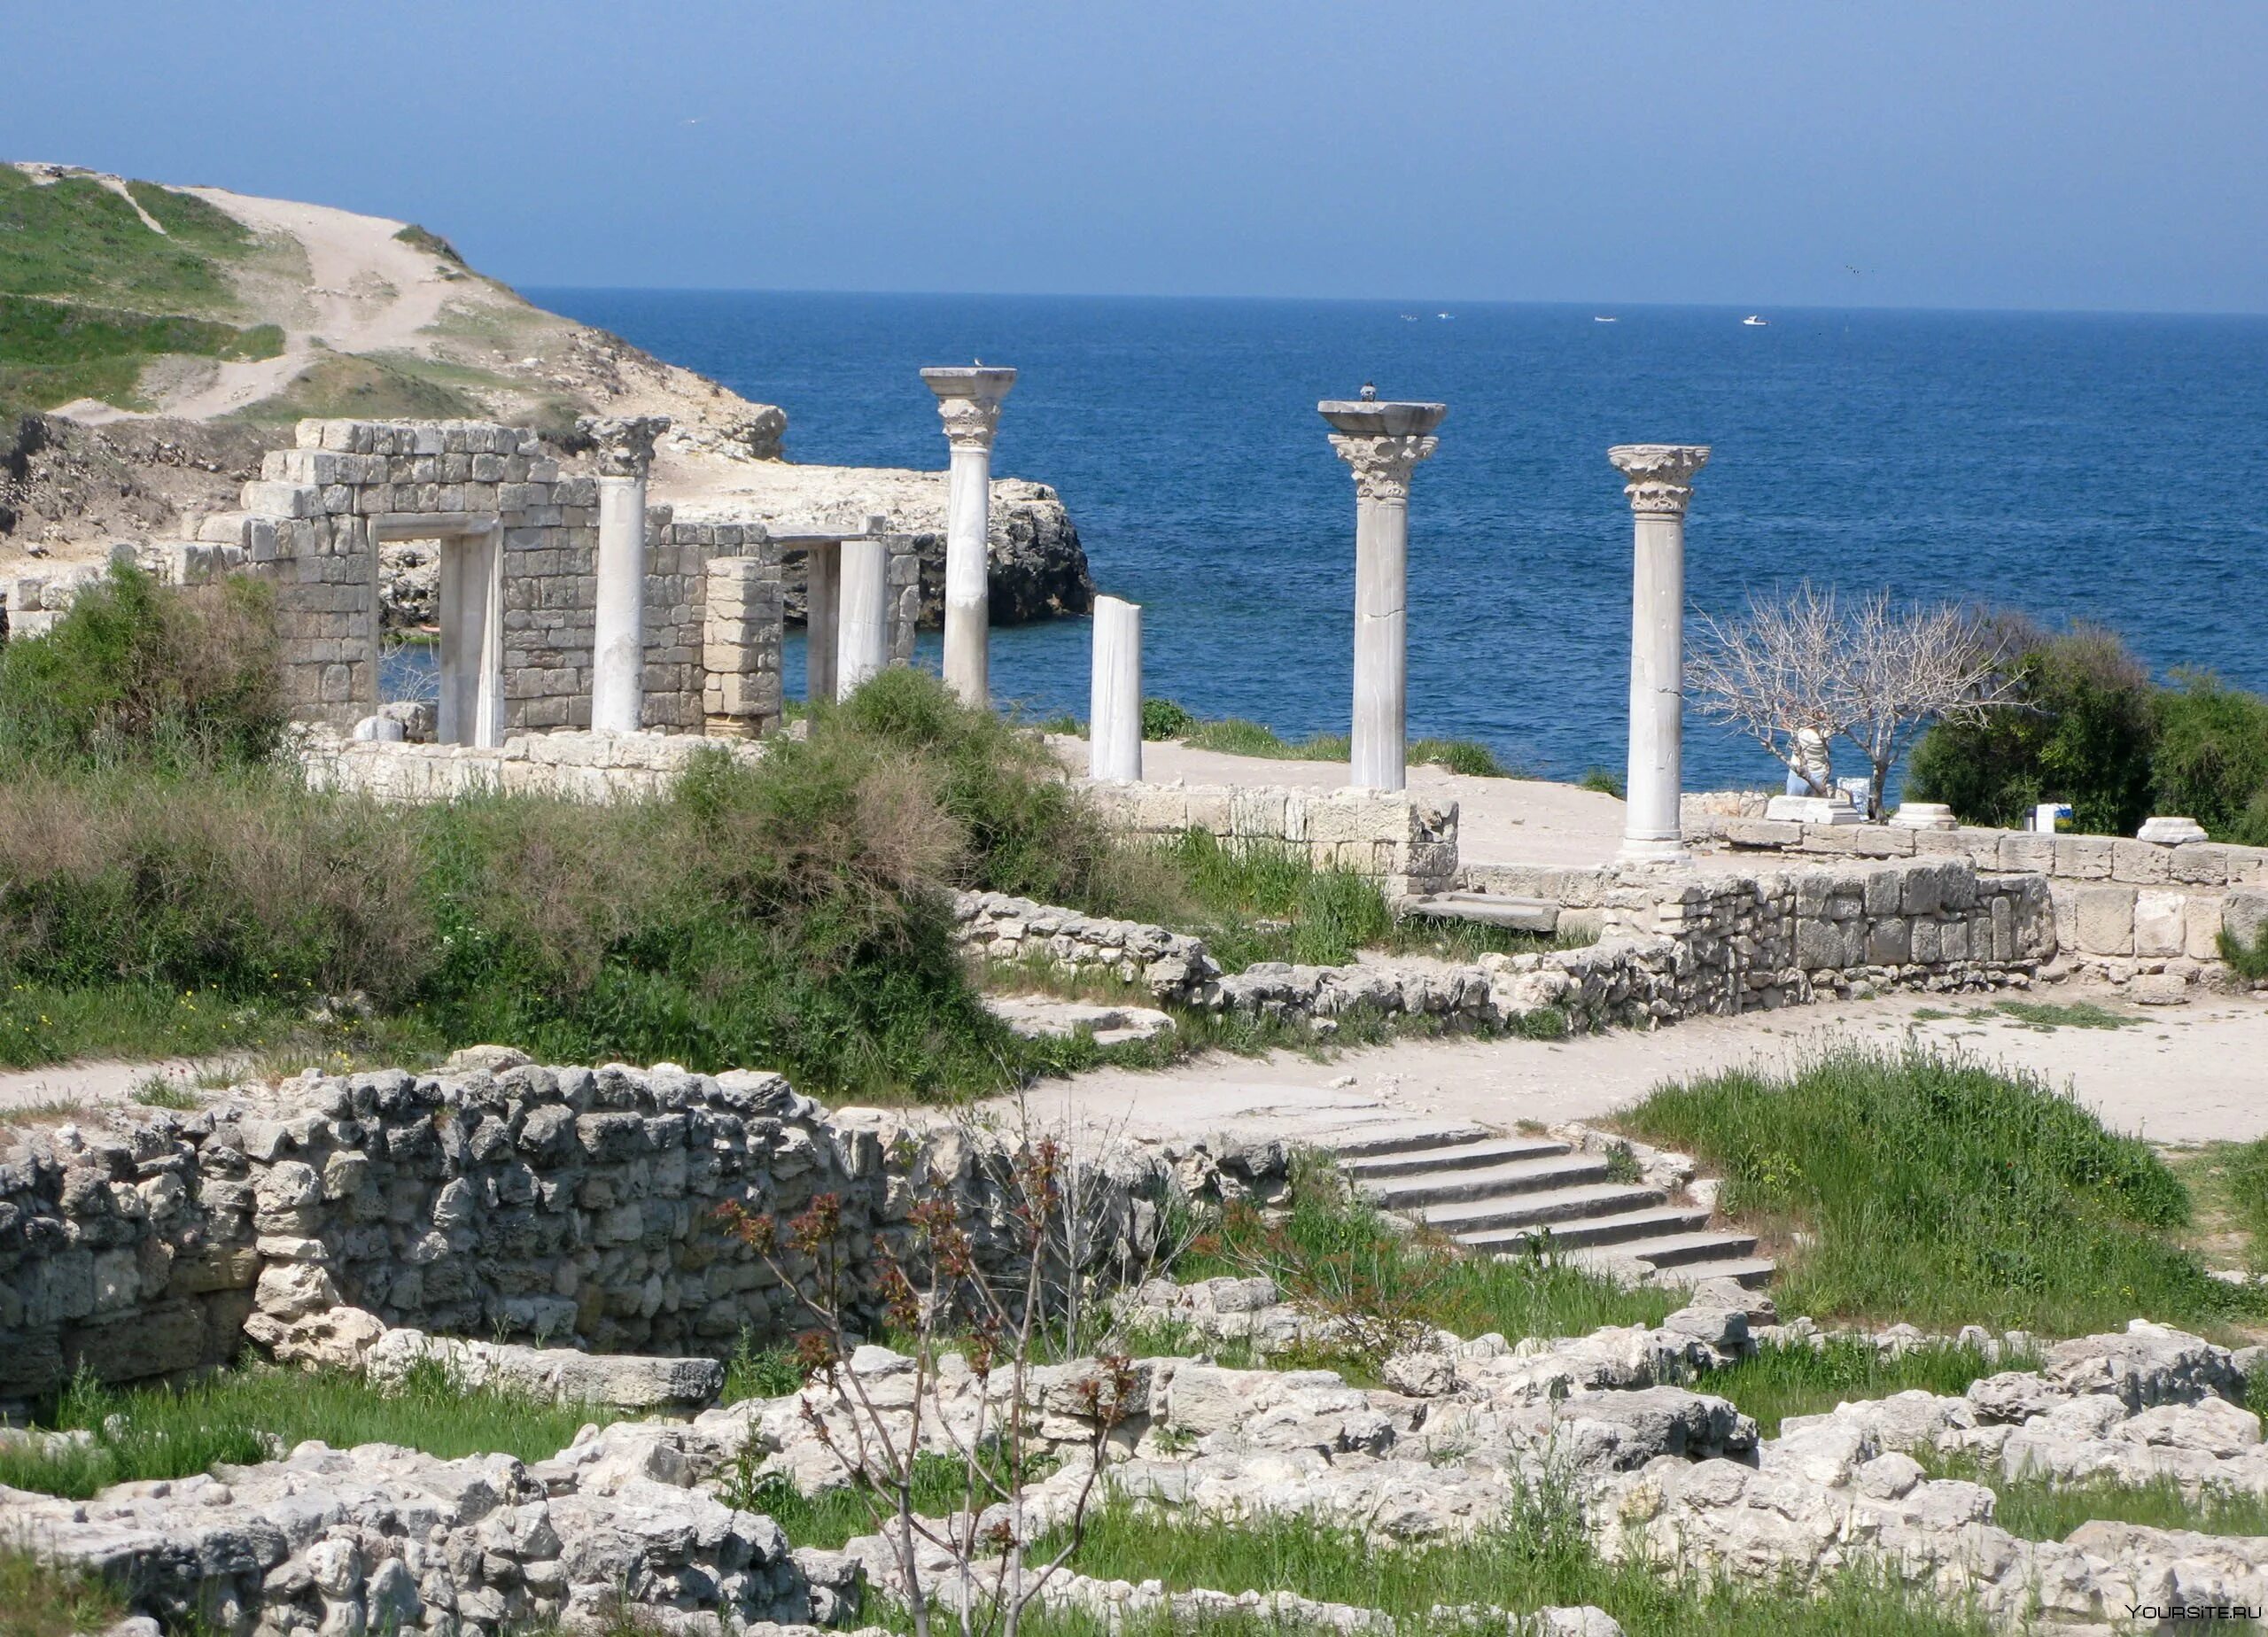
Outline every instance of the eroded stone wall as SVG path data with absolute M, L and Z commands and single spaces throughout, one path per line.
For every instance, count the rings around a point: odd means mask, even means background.
M 978 1223 L 1000 1222 L 1006 1146 L 955 1128 L 903 1124 L 876 1112 L 836 1119 L 773 1074 L 524 1067 L 417 1075 L 399 1070 L 299 1079 L 271 1093 L 237 1093 L 197 1113 L 119 1109 L 103 1122 L 20 1137 L 0 1159 L 0 1408 L 47 1394 L 82 1364 L 113 1381 L 167 1377 L 218 1362 L 237 1352 L 252 1314 L 280 1326 L 348 1304 L 398 1325 L 443 1334 L 542 1338 L 604 1352 L 725 1354 L 744 1332 L 765 1344 L 812 1327 L 798 1298 L 720 1227 L 723 1205 L 783 1219 L 827 1192 L 843 1201 L 851 1301 L 867 1321 L 877 1242 L 902 1237 L 917 1187 L 938 1177 L 962 1195 Z M 1122 1155 L 1097 1159 L 1082 1189 L 1081 1258 L 1092 1268 L 1142 1271 L 1169 1175 L 1161 1163 Z

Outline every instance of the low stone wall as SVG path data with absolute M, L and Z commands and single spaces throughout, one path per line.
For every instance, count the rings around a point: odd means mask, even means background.
M 603 1351 L 724 1355 L 744 1331 L 764 1343 L 808 1329 L 808 1315 L 762 1261 L 722 1233 L 716 1214 L 727 1202 L 780 1219 L 829 1192 L 843 1200 L 854 1292 L 869 1289 L 875 1237 L 900 1234 L 913 1195 L 906 1179 L 941 1175 L 969 1200 L 977 1222 L 995 1221 L 1000 1144 L 880 1114 L 831 1116 L 777 1075 L 523 1066 L 421 1075 L 394 1070 L 291 1081 L 272 1094 L 240 1093 L 204 1112 L 115 1110 L 101 1127 L 31 1135 L 0 1154 L 0 1410 L 49 1393 L 82 1364 L 116 1382 L 172 1376 L 228 1359 L 250 1331 L 269 1346 L 345 1305 L 435 1334 L 535 1338 Z M 1169 1174 L 1163 1163 L 1107 1155 L 1078 1194 L 1097 1264 L 1137 1263 L 1149 1253 Z
M 1550 900 L 1599 916 L 1604 935 L 1593 947 L 1514 956 L 1493 954 L 1468 966 L 1426 959 L 1366 960 L 1341 967 L 1263 963 L 1225 975 L 1200 940 L 1160 927 L 1098 918 L 999 894 L 963 894 L 957 903 L 961 947 L 990 965 L 1040 963 L 1066 976 L 1142 985 L 1160 1002 L 1332 1028 L 1336 1018 L 1360 1009 L 1389 1017 L 1430 1017 L 1449 1027 L 1523 1028 L 1552 1010 L 1574 1031 L 1781 1007 L 1860 988 L 1973 989 L 2025 983 L 2055 949 L 2046 881 L 2039 876 L 1979 876 L 1966 865 L 1947 861 L 1747 876 L 1495 866 L 1481 873 L 1491 890 Z
M 1819 994 L 1866 987 L 1970 988 L 2026 981 L 2056 954 L 2055 925 L 2047 880 L 2039 875 L 1984 873 L 1963 859 L 1897 860 L 1759 873 L 1622 871 L 1613 868 L 1493 865 L 1467 873 L 1468 884 L 1489 892 L 1543 899 L 1597 915 L 1609 935 L 1667 937 L 1682 950 L 1679 1012 L 1728 1013 L 1807 1002 Z
M 744 760 L 761 754 L 752 743 L 680 734 L 565 732 L 513 736 L 498 748 L 346 740 L 320 729 L 303 737 L 299 754 L 307 781 L 315 788 L 366 795 L 388 802 L 439 802 L 486 794 L 532 795 L 602 803 L 658 797 L 703 749 L 719 749 Z
M 2268 850 L 2198 841 L 2172 844 L 2097 835 L 2046 834 L 1970 826 L 1938 832 L 1884 825 L 1823 825 L 1720 817 L 1705 818 L 1696 833 L 1733 850 L 1806 857 L 1962 859 L 1980 871 L 2025 872 L 2047 878 L 2053 901 L 2061 969 L 2082 971 L 2123 983 L 2140 978 L 2171 977 L 2186 983 L 2226 974 L 2218 944 L 2223 928 L 2249 938 L 2268 915 Z
M 1253 786 L 1219 787 L 1080 781 L 1109 823 L 1122 832 L 1167 843 L 1194 829 L 1212 834 L 1225 846 L 1279 846 L 1304 851 L 1316 868 L 1353 871 L 1379 879 L 1391 896 L 1446 890 L 1457 878 L 1457 803 L 1435 803 L 1403 793 L 1349 789 L 1324 791 Z

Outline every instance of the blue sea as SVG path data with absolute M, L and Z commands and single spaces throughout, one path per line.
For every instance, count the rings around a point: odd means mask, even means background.
M 1381 396 L 1446 401 L 1439 452 L 1414 481 L 1409 599 L 1410 732 L 1478 738 L 1521 767 L 1557 778 L 1623 763 L 1630 589 L 1631 516 L 1604 450 L 1619 441 L 1695 441 L 1713 446 L 1688 521 L 1688 597 L 1699 609 L 1734 611 L 1748 593 L 1804 578 L 2109 624 L 2160 673 L 2193 666 L 2268 691 L 2268 318 L 1767 309 L 1761 327 L 1727 309 L 548 289 L 529 296 L 788 412 L 788 452 L 797 462 L 943 468 L 947 452 L 920 366 L 981 360 L 1021 371 L 1002 419 L 994 470 L 1054 485 L 1077 523 L 1099 587 L 1145 604 L 1146 687 L 1206 716 L 1249 716 L 1287 735 L 1346 731 L 1350 691 L 1353 487 L 1314 406 L 1375 381 Z M 1076 619 L 994 632 L 995 693 L 1039 713 L 1086 712 L 1088 625 Z M 1775 768 L 1753 748 L 1698 725 L 1688 733 L 1688 787 L 1774 784 Z

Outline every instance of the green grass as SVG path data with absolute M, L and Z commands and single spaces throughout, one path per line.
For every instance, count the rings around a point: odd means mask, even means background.
M 396 239 L 461 268 L 466 266 L 462 257 L 447 239 L 412 222 L 404 226 L 392 236 Z
M 1977 1347 L 1947 1342 L 1927 1342 L 1892 1357 L 1862 1337 L 1836 1336 L 1816 1347 L 1799 1343 L 1765 1342 L 1751 1356 L 1720 1369 L 1702 1372 L 1692 1384 L 1695 1390 L 1727 1398 L 1757 1421 L 1762 1437 L 1777 1437 L 1783 1418 L 1828 1412 L 1842 1402 L 1873 1400 L 1919 1387 L 1942 1396 L 1959 1396 L 1976 1380 L 2002 1370 L 2036 1368 L 2037 1359 L 2009 1354 L 1996 1362 Z
M 718 1498 L 735 1509 L 771 1516 L 796 1547 L 837 1550 L 852 1537 L 876 1532 L 875 1496 L 845 1483 L 805 1497 L 784 1473 L 757 1474 L 752 1452 L 718 1481 Z M 969 1504 L 969 1476 L 961 1459 L 927 1452 L 915 1457 L 911 1474 L 911 1503 L 918 1516 L 941 1518 Z M 1037 1482 L 1052 1464 L 1027 1462 L 1027 1482 Z M 996 1455 L 986 1462 L 995 1479 L 1004 1478 L 1008 1462 Z M 990 1493 L 979 1493 L 979 1508 L 990 1503 Z M 883 1499 L 879 1504 L 893 1508 L 895 1500 Z
M 234 360 L 272 357 L 282 350 L 283 334 L 274 324 L 245 329 L 204 319 L 152 314 L 38 298 L 0 294 L 0 403 L 23 410 L 50 408 L 82 398 L 95 398 L 128 409 L 147 407 L 136 389 L 144 369 L 163 356 L 179 355 Z
M 2268 978 L 2268 926 L 2264 926 L 2249 945 L 2225 928 L 2216 934 L 2220 956 L 2235 975 L 2248 981 L 2258 981 Z
M 1370 1380 L 1385 1359 L 1421 1331 L 1444 1328 L 1469 1338 L 1494 1331 L 1510 1339 L 1581 1334 L 1605 1325 L 1658 1324 L 1679 1301 L 1660 1290 L 1625 1289 L 1542 1253 L 1503 1261 L 1462 1253 L 1444 1242 L 1387 1224 L 1377 1209 L 1353 1195 L 1327 1160 L 1296 1156 L 1289 1209 L 1273 1222 L 1248 1206 L 1233 1206 L 1199 1227 L 1170 1271 L 1184 1284 L 1217 1276 L 1270 1276 L 1287 1299 L 1351 1322 L 1355 1339 L 1334 1360 L 1307 1360 Z
M 2225 1488 L 2188 1493 L 2170 1476 L 2133 1486 L 2102 1478 L 2075 1481 L 2026 1476 L 2009 1478 L 1967 1455 L 1916 1449 L 1915 1455 L 1932 1478 L 1957 1478 L 1983 1485 L 1996 1494 L 1995 1522 L 2010 1532 L 2024 1539 L 2060 1541 L 2085 1522 L 2101 1520 L 2213 1535 L 2268 1537 L 2268 1497 Z
M 1608 795 L 1619 799 L 1626 799 L 1626 780 L 1623 773 L 1605 767 L 1593 767 L 1586 770 L 1578 781 L 1578 787 L 1588 791 Z
M 12 166 L 0 165 L 0 294 L 58 296 L 148 313 L 227 316 L 235 303 L 226 264 L 252 252 L 253 235 L 225 213 L 198 199 L 146 183 L 129 183 L 136 200 L 167 232 L 151 233 L 128 202 L 94 181 L 73 177 L 41 186 Z
M 82 1375 L 66 1388 L 50 1427 L 90 1431 L 91 1442 L 49 1447 L 53 1454 L 0 1447 L 0 1485 L 81 1500 L 113 1483 L 190 1476 L 223 1463 L 255 1463 L 310 1439 L 344 1448 L 368 1443 L 397 1443 L 447 1460 L 485 1453 L 506 1453 L 529 1462 L 548 1458 L 568 1445 L 583 1424 L 617 1419 L 614 1410 L 588 1405 L 565 1405 L 499 1388 L 465 1389 L 435 1362 L 416 1365 L 399 1391 L 389 1393 L 344 1373 L 261 1369 L 221 1372 L 190 1386 L 112 1390 Z
M 1981 1637 L 1990 1626 L 1947 1599 L 1941 1608 L 1860 1573 L 1837 1577 L 1814 1599 L 1767 1577 L 1740 1577 L 1705 1586 L 1631 1563 L 1609 1564 L 1591 1547 L 1572 1496 L 1540 1487 L 1493 1530 L 1460 1542 L 1382 1548 L 1364 1535 L 1301 1516 L 1265 1515 L 1237 1519 L 1173 1517 L 1118 1501 L 1098 1510 L 1072 1563 L 1078 1571 L 1104 1579 L 1161 1580 L 1172 1591 L 1204 1587 L 1230 1592 L 1289 1590 L 1311 1598 L 1380 1610 L 1410 1633 L 1450 1625 L 1432 1615 L 1437 1606 L 1481 1605 L 1524 1614 L 1545 1606 L 1586 1603 L 1603 1608 L 1635 1637 Z
M 1317 734 L 1302 741 L 1286 741 L 1263 724 L 1235 718 L 1200 722 L 1170 701 L 1147 701 L 1145 709 L 1145 738 L 1179 737 L 1189 748 L 1256 758 L 1344 762 L 1351 756 L 1351 741 L 1347 734 Z M 1426 737 L 1409 742 L 1405 759 L 1411 764 L 1440 764 L 1458 774 L 1497 778 L 1513 776 L 1487 747 L 1470 740 Z M 1150 732 L 1153 720 L 1162 727 L 1169 724 L 1175 732 Z M 1169 705 L 1177 717 L 1152 708 Z
M 2147 1144 L 2108 1132 L 2091 1113 L 2030 1076 L 1918 1049 L 1887 1054 L 1853 1048 L 1830 1051 L 1787 1076 L 1741 1070 L 1658 1089 L 1622 1120 L 1631 1133 L 1692 1152 L 1725 1180 L 1721 1206 L 1783 1248 L 1777 1298 L 1784 1308 L 1821 1317 L 1901 1319 L 1943 1329 L 1970 1323 L 2068 1335 L 2113 1330 L 2137 1315 L 2175 1323 L 2216 1325 L 2259 1306 L 2258 1295 L 2216 1282 L 2175 1235 L 2189 1222 L 2190 1199 L 2179 1180 Z
M 103 1632 L 127 1614 L 126 1602 L 115 1588 L 86 1570 L 63 1567 L 43 1560 L 27 1548 L 12 1541 L 0 1540 L 0 1637 L 67 1637 Z
M 1394 916 L 1376 881 L 1350 872 L 1316 869 L 1302 850 L 1256 843 L 1226 846 L 1208 832 L 1192 829 L 1159 850 L 1172 896 L 1166 902 L 1098 907 L 1134 919 L 1154 919 L 1201 936 L 1225 971 L 1235 973 L 1263 960 L 1312 965 L 1346 965 L 1363 949 L 1471 963 L 1489 951 L 1513 954 L 1581 947 L 1596 940 L 1593 936 L 1545 936 L 1447 918 Z
M 319 352 L 284 391 L 237 411 L 237 418 L 257 424 L 283 425 L 306 417 L 400 418 L 478 418 L 485 413 L 481 401 L 433 372 L 411 367 L 396 358 Z
M 2095 1029 L 2116 1029 L 2137 1025 L 2141 1020 L 2131 1015 L 2114 1012 L 2093 1003 L 2059 1004 L 2003 999 L 1994 1003 L 1992 1011 L 2036 1030 L 2047 1032 L 2064 1028 Z

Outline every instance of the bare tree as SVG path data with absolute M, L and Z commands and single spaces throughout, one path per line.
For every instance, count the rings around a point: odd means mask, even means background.
M 1806 580 L 1790 591 L 1751 597 L 1744 614 L 1729 620 L 1701 613 L 1687 671 L 1688 692 L 1702 718 L 1731 726 L 1760 744 L 1818 795 L 1826 794 L 1803 735 L 1849 740 L 1866 756 L 1869 771 L 1868 818 L 1882 818 L 1890 774 L 1915 736 L 1934 720 L 1974 718 L 2006 699 L 2009 685 L 2002 663 L 2003 644 L 1988 624 L 1958 605 L 1898 604 L 1885 590 L 1849 604 Z
M 1975 720 L 2011 696 L 2000 640 L 1990 625 L 1969 610 L 1952 604 L 1897 606 L 1885 591 L 1868 597 L 1852 611 L 1843 687 L 1847 699 L 1841 732 L 1867 756 L 1870 771 L 1869 818 L 1883 818 L 1888 779 L 1895 764 L 1922 730 L 1938 720 Z
M 1732 727 L 1759 744 L 1817 795 L 1825 795 L 1823 764 L 1801 737 L 1807 729 L 1823 745 L 1846 730 L 1847 692 L 1841 685 L 1845 622 L 1832 589 L 1819 590 L 1806 580 L 1790 593 L 1751 598 L 1743 616 L 1728 619 L 1699 612 L 1685 671 L 1688 694 L 1701 718 Z
M 860 1300 L 841 1198 L 825 1193 L 784 1226 L 729 1201 L 719 1212 L 727 1231 L 757 1254 L 799 1301 L 814 1326 L 798 1338 L 798 1362 L 807 1374 L 802 1417 L 861 1499 L 889 1551 L 916 1637 L 931 1637 L 933 1600 L 955 1608 L 961 1637 L 1016 1637 L 1024 1616 L 1079 1546 L 1112 1437 L 1130 1413 L 1138 1383 L 1124 1354 L 1105 1353 L 1068 1385 L 1068 1406 L 1084 1424 L 1086 1468 L 1069 1505 L 1062 1545 L 1038 1561 L 1029 1560 L 1025 1490 L 1035 1471 L 1042 1389 L 1033 1374 L 1052 1325 L 1076 1323 L 1061 1300 L 1066 1285 L 1076 1289 L 1081 1238 L 1070 1191 L 1078 1168 L 1060 1143 L 1045 1138 L 991 1154 L 1001 1197 L 990 1246 L 949 1175 L 912 1177 L 911 1242 L 903 1254 L 875 1234 L 871 1274 L 888 1323 L 911 1356 L 911 1400 L 878 1392 L 852 1363 L 858 1343 L 850 1314 Z M 918 1512 L 914 1493 L 923 1462 L 947 1462 L 959 1506 L 942 1520 Z M 961 1416 L 947 1416 L 940 1385 L 962 1371 L 976 1386 Z M 923 1564 L 938 1554 L 950 1564 L 940 1584 L 926 1583 Z

